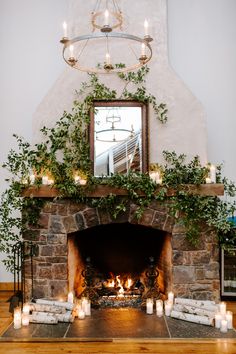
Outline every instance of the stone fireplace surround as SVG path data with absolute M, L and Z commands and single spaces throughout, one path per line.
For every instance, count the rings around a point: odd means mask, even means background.
M 209 299 L 218 301 L 220 296 L 219 249 L 216 235 L 208 228 L 202 224 L 199 246 L 195 247 L 187 242 L 184 228 L 173 219 L 168 213 L 168 204 L 153 202 L 145 209 L 141 219 L 137 220 L 134 214 L 137 207 L 131 202 L 126 212 L 114 219 L 109 213 L 82 203 L 75 203 L 68 199 L 55 200 L 49 199 L 40 213 L 38 228 L 31 227 L 24 233 L 24 239 L 38 245 L 38 251 L 33 260 L 33 294 L 34 298 L 44 297 L 65 298 L 69 291 L 73 290 L 73 278 L 68 267 L 68 236 L 74 232 L 79 236 L 80 231 L 101 225 L 116 223 L 129 223 L 135 225 L 141 225 L 156 230 L 157 237 L 162 237 L 165 233 L 165 238 L 158 262 L 159 275 L 158 280 L 161 290 L 165 294 L 172 289 L 176 296 L 200 299 Z M 26 290 L 26 297 L 31 298 L 31 284 L 30 263 L 25 263 Z

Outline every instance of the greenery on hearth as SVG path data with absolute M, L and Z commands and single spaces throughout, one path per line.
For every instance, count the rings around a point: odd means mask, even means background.
M 191 242 L 196 243 L 199 235 L 199 226 L 203 220 L 211 227 L 215 228 L 222 244 L 232 244 L 236 237 L 232 224 L 226 219 L 235 212 L 235 205 L 216 197 L 192 195 L 181 185 L 192 184 L 199 185 L 205 183 L 205 179 L 209 171 L 209 167 L 202 167 L 197 156 L 187 164 L 185 161 L 186 155 L 178 155 L 174 152 L 163 152 L 166 163 L 163 167 L 153 163 L 150 167 L 151 171 L 160 171 L 163 183 L 158 189 L 156 184 L 147 173 L 130 172 L 126 175 L 116 174 L 108 178 L 106 177 L 96 178 L 91 175 L 91 162 L 89 157 L 88 126 L 90 119 L 90 112 L 93 107 L 94 100 L 117 100 L 117 92 L 105 86 L 95 74 L 91 74 L 89 82 L 84 82 L 75 101 L 71 112 L 65 112 L 53 128 L 43 128 L 44 141 L 32 147 L 19 136 L 15 135 L 18 145 L 18 151 L 11 150 L 4 167 L 8 169 L 11 175 L 8 180 L 10 186 L 3 194 L 1 200 L 0 219 L 0 251 L 4 252 L 9 256 L 5 261 L 7 268 L 11 268 L 12 260 L 11 245 L 18 241 L 27 229 L 29 225 L 37 227 L 38 217 L 45 201 L 39 198 L 21 198 L 22 189 L 31 185 L 30 176 L 32 172 L 36 177 L 34 184 L 36 187 L 42 185 L 42 178 L 45 174 L 54 181 L 54 186 L 60 191 L 61 195 L 72 198 L 76 201 L 80 201 L 88 203 L 99 208 L 107 208 L 116 218 L 119 213 L 126 211 L 128 200 L 132 200 L 137 206 L 136 213 L 137 218 L 141 218 L 144 208 L 154 200 L 162 202 L 169 201 L 170 211 L 174 217 L 180 220 L 185 226 L 187 230 L 187 236 Z M 167 119 L 167 110 L 165 104 L 157 104 L 156 98 L 148 93 L 143 85 L 149 69 L 145 67 L 134 73 L 118 74 L 120 79 L 125 83 L 123 91 L 118 99 L 130 99 L 148 103 L 152 105 L 158 119 L 164 124 Z M 127 190 L 129 198 L 124 198 L 112 194 L 98 198 L 90 198 L 86 197 L 87 192 L 93 190 L 99 184 L 105 184 Z M 234 184 L 221 177 L 221 168 L 218 166 L 217 181 L 224 183 L 226 192 L 231 196 L 235 195 L 236 189 Z M 76 175 L 87 182 L 84 187 L 75 182 Z M 130 92 L 126 89 L 130 83 L 137 86 L 136 92 Z M 167 192 L 170 187 L 176 190 L 175 196 L 168 196 Z

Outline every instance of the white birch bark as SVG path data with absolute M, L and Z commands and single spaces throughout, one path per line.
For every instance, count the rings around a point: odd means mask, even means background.
M 218 311 L 218 307 L 215 303 L 214 301 L 210 301 L 206 300 L 207 301 L 201 300 L 196 300 L 184 298 L 175 298 L 175 304 L 179 304 L 192 306 L 208 310 L 209 311 Z
M 37 304 L 52 305 L 60 307 L 64 307 L 67 310 L 73 310 L 75 306 L 74 304 L 67 302 L 51 300 L 41 299 L 36 299 L 36 302 Z
M 66 313 L 66 308 L 53 305 L 48 305 L 36 303 L 29 303 L 31 311 L 46 312 L 59 314 L 63 314 Z
M 56 314 L 56 316 L 59 322 L 67 322 L 72 323 L 74 321 L 74 317 L 72 313 L 70 312 L 72 311 L 68 311 L 64 314 Z
M 172 309 L 170 316 L 173 318 L 184 320 L 190 322 L 212 326 L 214 325 L 214 321 L 213 318 L 208 318 L 210 317 L 185 313 L 173 310 Z
M 215 311 L 209 311 L 209 310 L 196 307 L 192 306 L 179 304 L 175 304 L 173 307 L 173 311 L 174 310 L 181 312 L 193 314 L 202 316 L 206 316 L 212 318 L 214 318 L 215 314 Z
M 29 322 L 31 323 L 35 323 L 52 324 L 57 324 L 58 322 L 58 320 L 55 314 L 40 312 L 33 312 L 32 315 L 29 315 Z

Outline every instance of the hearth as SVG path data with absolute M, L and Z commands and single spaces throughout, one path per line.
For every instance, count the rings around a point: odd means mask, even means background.
M 185 229 L 168 214 L 168 203 L 152 202 L 144 211 L 142 216 L 139 220 L 135 217 L 136 205 L 131 202 L 126 211 L 115 219 L 108 211 L 94 208 L 84 203 L 75 203 L 68 199 L 56 200 L 49 199 L 45 205 L 40 215 L 38 228 L 31 226 L 24 234 L 24 240 L 29 240 L 39 248 L 37 254 L 33 259 L 33 295 L 31 291 L 31 265 L 26 263 L 25 271 L 26 285 L 26 297 L 45 298 L 67 298 L 68 292 L 72 290 L 77 297 L 83 296 L 83 292 L 95 290 L 100 302 L 115 302 L 111 296 L 115 297 L 121 302 L 121 295 L 127 295 L 133 302 L 144 299 L 148 296 L 148 292 L 154 287 L 156 292 L 155 297 L 166 297 L 169 291 L 173 291 L 176 296 L 199 299 L 219 300 L 220 294 L 219 253 L 216 235 L 204 225 L 201 225 L 200 243 L 196 246 L 191 245 L 186 239 Z M 85 275 L 88 257 L 94 272 L 92 278 Z M 154 274 L 148 278 L 147 274 L 151 268 Z M 128 282 L 132 283 L 128 290 Z M 125 291 L 120 295 L 119 290 Z M 107 286 L 114 282 L 114 286 Z M 149 262 L 152 256 L 154 261 Z

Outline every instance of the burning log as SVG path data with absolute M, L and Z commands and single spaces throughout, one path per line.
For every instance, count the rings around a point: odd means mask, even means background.
M 53 305 L 48 305 L 37 303 L 30 303 L 30 310 L 32 311 L 41 312 L 45 312 L 59 314 L 64 314 L 66 313 L 66 309 L 65 307 L 61 307 Z
M 214 301 L 205 300 L 207 301 L 200 300 L 196 300 L 184 298 L 175 298 L 175 304 L 177 304 L 186 305 L 203 309 L 210 311 L 215 312 L 219 309 L 218 308 Z
M 65 308 L 67 310 L 73 311 L 72 310 L 74 309 L 75 305 L 71 303 L 67 302 L 59 301 L 50 300 L 42 299 L 36 299 L 36 304 L 48 305 L 60 307 Z
M 215 314 L 215 311 L 211 311 L 204 309 L 192 306 L 179 304 L 175 304 L 173 308 L 173 310 L 180 312 L 186 313 L 203 316 L 206 316 L 210 318 L 214 318 Z
M 170 316 L 173 318 L 184 320 L 190 322 L 212 326 L 214 325 L 214 319 L 206 316 L 203 316 L 192 314 L 180 312 L 181 311 L 172 310 Z

